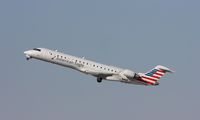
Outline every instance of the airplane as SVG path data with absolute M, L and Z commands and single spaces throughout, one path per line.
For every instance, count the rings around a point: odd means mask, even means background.
M 86 60 L 84 57 L 82 58 L 77 57 L 59 52 L 56 50 L 52 50 L 44 48 L 34 48 L 32 49 L 24 52 L 25 55 L 27 60 L 28 60 L 32 58 L 44 61 L 73 69 L 81 72 L 87 74 L 91 75 L 97 78 L 97 82 L 101 84 L 102 80 L 114 81 L 131 84 L 138 85 L 152 86 L 156 86 L 159 85 L 159 79 L 165 75 L 167 73 L 171 73 L 175 72 L 173 71 L 168 68 L 161 65 L 158 65 L 148 72 L 146 73 L 137 73 L 131 70 L 112 66 L 98 63 L 90 60 Z

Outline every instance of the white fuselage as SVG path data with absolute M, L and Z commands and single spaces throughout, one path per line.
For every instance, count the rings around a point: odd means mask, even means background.
M 81 58 L 62 53 L 44 48 L 34 48 L 36 49 L 26 51 L 24 52 L 26 55 L 27 59 L 32 58 L 38 59 L 44 61 L 56 64 L 74 69 L 86 74 L 89 74 L 96 77 L 98 82 L 101 82 L 102 79 L 113 81 L 117 81 L 127 83 L 143 85 L 147 85 L 144 82 L 138 81 L 134 79 L 136 73 L 130 70 L 120 68 L 102 64 L 88 60 L 84 59 L 86 58 Z

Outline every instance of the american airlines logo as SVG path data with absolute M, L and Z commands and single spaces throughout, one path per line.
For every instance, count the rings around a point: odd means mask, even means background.
M 78 67 L 83 67 L 85 66 L 81 63 L 75 62 L 71 60 L 72 61 L 64 59 L 59 57 L 55 57 L 57 58 L 55 59 L 63 62 L 67 62 L 67 63 L 76 65 Z

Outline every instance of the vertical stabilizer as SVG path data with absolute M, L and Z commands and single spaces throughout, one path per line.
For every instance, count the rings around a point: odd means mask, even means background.
M 154 85 L 158 85 L 159 84 L 158 81 L 162 77 L 168 72 L 172 73 L 173 71 L 166 67 L 159 65 L 157 65 L 157 66 L 148 72 L 144 74 L 140 74 L 141 79 L 149 84 Z

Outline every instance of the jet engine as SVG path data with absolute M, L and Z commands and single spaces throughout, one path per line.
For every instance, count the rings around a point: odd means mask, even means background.
M 127 69 L 123 71 L 123 75 L 127 77 L 129 79 L 140 79 L 141 78 L 140 75 L 130 70 Z
M 130 70 L 127 69 L 123 71 L 123 75 L 127 77 L 128 78 L 134 78 L 135 74 L 136 73 Z

